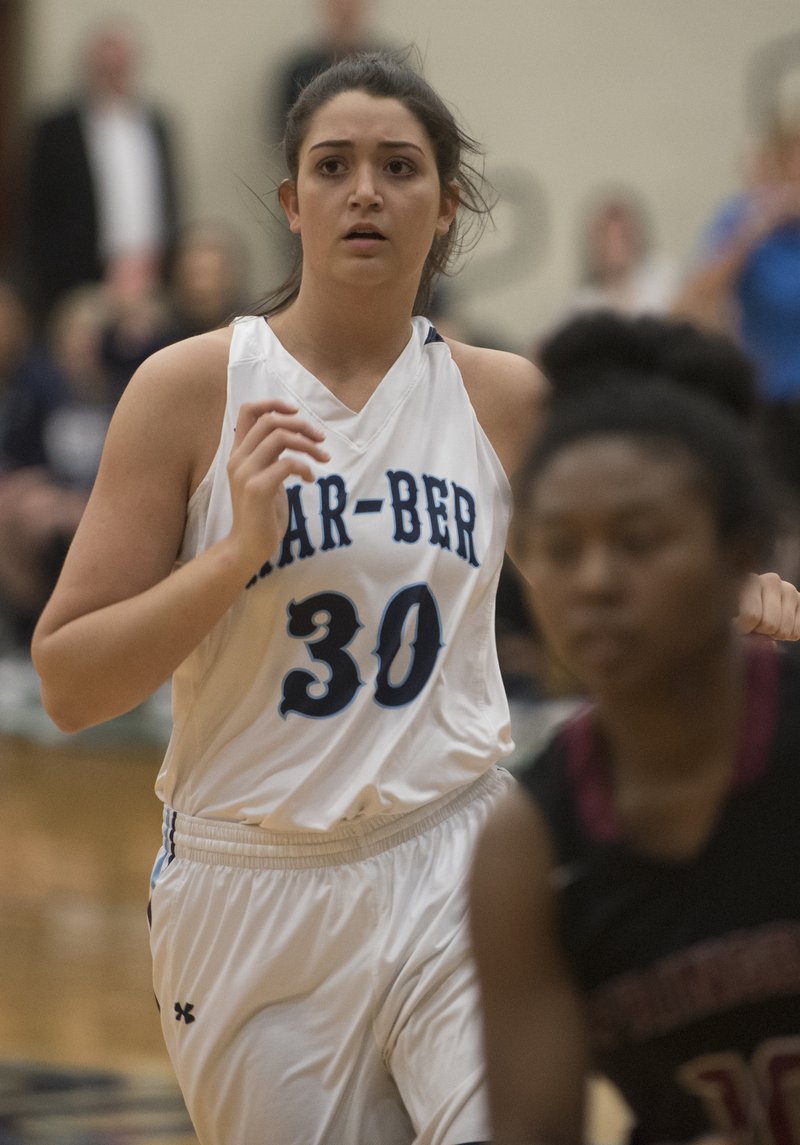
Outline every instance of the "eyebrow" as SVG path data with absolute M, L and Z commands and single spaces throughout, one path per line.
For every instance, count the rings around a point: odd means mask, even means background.
M 308 151 L 324 148 L 351 148 L 355 146 L 354 142 L 349 139 L 331 139 L 312 144 Z M 408 140 L 388 140 L 379 142 L 377 146 L 382 149 L 412 148 L 424 154 L 422 147 Z
M 614 511 L 614 522 L 623 524 L 647 516 L 660 513 L 662 505 L 660 501 L 656 502 L 652 499 L 639 499 L 621 507 Z M 570 518 L 575 512 L 572 508 L 541 509 L 534 507 L 533 513 L 537 520 L 537 524 L 541 526 L 559 525 Z

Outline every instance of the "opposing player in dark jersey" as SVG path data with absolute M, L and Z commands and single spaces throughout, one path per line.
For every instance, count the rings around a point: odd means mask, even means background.
M 769 560 L 773 499 L 745 435 L 719 408 L 669 385 L 646 380 L 607 386 L 553 408 L 544 434 L 516 486 L 518 556 L 541 628 L 554 651 L 594 699 L 521 774 L 522 784 L 493 815 L 479 845 L 473 873 L 472 924 L 481 983 L 494 1145 L 582 1141 L 586 1078 L 595 1069 L 614 1081 L 633 1112 L 635 1142 L 683 1142 L 716 1132 L 738 1142 L 800 1142 L 800 849 L 800 665 L 767 639 L 739 636 L 728 619 L 744 578 Z

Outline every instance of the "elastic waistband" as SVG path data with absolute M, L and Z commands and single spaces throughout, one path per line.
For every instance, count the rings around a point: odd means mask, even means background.
M 353 862 L 379 854 L 423 833 L 479 800 L 496 796 L 506 789 L 509 773 L 494 767 L 476 781 L 430 804 L 400 815 L 378 816 L 346 823 L 326 832 L 280 833 L 253 826 L 189 816 L 164 806 L 164 847 L 168 860 L 178 857 L 208 864 L 235 867 L 289 869 L 332 866 Z

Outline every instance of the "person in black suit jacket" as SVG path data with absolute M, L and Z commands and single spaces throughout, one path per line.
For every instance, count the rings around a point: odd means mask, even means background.
M 361 51 L 375 50 L 369 26 L 372 5 L 370 0 L 316 0 L 317 30 L 315 38 L 292 55 L 278 71 L 271 84 L 270 104 L 275 103 L 274 115 L 270 117 L 275 129 L 271 133 L 277 142 L 283 139 L 288 113 L 303 88 L 320 73 L 339 60 Z
M 106 281 L 125 294 L 148 287 L 159 276 L 179 221 L 173 136 L 161 111 L 143 101 L 136 89 L 137 45 L 127 28 L 104 26 L 90 36 L 85 47 L 83 83 L 77 97 L 41 116 L 32 126 L 28 178 L 27 260 L 33 306 L 44 319 L 58 299 L 79 283 Z

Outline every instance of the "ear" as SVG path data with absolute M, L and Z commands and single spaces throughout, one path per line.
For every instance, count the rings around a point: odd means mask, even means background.
M 279 186 L 278 195 L 280 204 L 287 218 L 290 231 L 294 234 L 300 234 L 299 208 L 296 185 L 291 179 L 284 179 Z
M 436 226 L 436 233 L 442 235 L 448 232 L 456 216 L 460 202 L 460 191 L 457 183 L 453 181 L 448 184 L 443 185 L 441 193 L 439 215 Z

